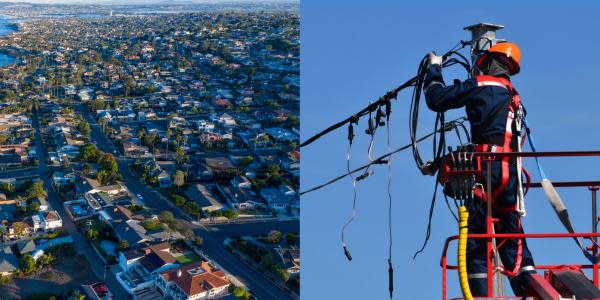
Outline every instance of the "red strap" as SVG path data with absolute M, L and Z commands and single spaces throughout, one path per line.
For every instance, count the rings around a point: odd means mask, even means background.
M 521 267 L 522 261 L 523 240 L 522 238 L 518 238 L 517 245 L 518 246 L 515 265 L 513 270 L 512 271 L 504 269 L 502 269 L 502 273 L 510 277 L 513 277 L 519 274 L 519 271 Z M 518 218 L 518 232 L 522 232 L 521 218 Z

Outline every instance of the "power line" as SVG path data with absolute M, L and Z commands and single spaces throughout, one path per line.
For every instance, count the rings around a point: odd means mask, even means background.
M 310 144 L 327 134 L 349 123 L 357 123 L 360 118 L 370 113 L 374 112 L 379 108 L 387 104 L 389 104 L 392 99 L 397 99 L 398 93 L 404 89 L 412 86 L 416 86 L 419 80 L 419 75 L 413 77 L 401 85 L 382 96 L 376 101 L 370 104 L 358 112 L 343 120 L 332 125 L 309 138 L 300 144 L 299 147 L 301 148 Z M 470 69 L 467 59 L 456 50 L 459 45 L 465 46 L 464 43 L 459 42 L 457 45 L 443 55 L 444 62 L 441 67 L 448 67 L 456 64 L 460 64 L 467 69 Z M 446 58 L 453 54 L 458 56 L 463 60 L 461 61 L 454 58 L 446 60 Z
M 318 190 L 334 183 L 346 177 L 363 170 L 373 165 L 386 163 L 386 158 L 405 150 L 411 148 L 413 144 L 411 143 L 398 148 L 395 150 L 382 155 L 376 158 L 372 161 L 362 166 L 349 171 L 326 182 L 319 185 L 313 187 L 307 190 L 300 192 L 300 195 L 302 195 Z M 438 132 L 454 130 L 453 129 L 458 126 L 461 126 L 464 121 L 466 121 L 466 117 L 462 117 L 446 123 L 443 127 L 428 134 L 416 140 L 416 143 L 419 143 L 429 138 Z

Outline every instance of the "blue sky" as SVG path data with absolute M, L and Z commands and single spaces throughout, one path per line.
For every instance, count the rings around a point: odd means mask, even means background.
M 528 118 L 540 151 L 600 149 L 598 82 L 600 43 L 596 38 L 600 22 L 597 17 L 598 5 L 582 3 L 565 6 L 553 2 L 543 6 L 506 1 L 496 5 L 465 2 L 461 5 L 430 2 L 425 5 L 395 3 L 391 1 L 332 2 L 327 4 L 314 0 L 302 0 L 301 5 L 302 44 L 301 97 L 301 131 L 303 140 L 325 127 L 359 110 L 372 101 L 416 74 L 418 61 L 429 51 L 444 52 L 461 40 L 471 37 L 461 28 L 475 23 L 490 22 L 506 25 L 498 36 L 519 43 L 522 51 L 522 72 L 512 79 L 529 112 Z M 358 216 L 347 232 L 347 242 L 354 258 L 352 262 L 346 261 L 340 243 L 340 229 L 351 213 L 351 181 L 347 178 L 325 189 L 302 196 L 302 297 L 308 299 L 384 299 L 387 295 L 387 229 L 386 168 L 378 167 L 374 175 L 358 185 Z M 457 233 L 457 226 L 440 196 L 434 215 L 432 238 L 424 254 L 413 260 L 412 255 L 423 242 L 434 179 L 420 175 L 409 152 L 393 157 L 394 235 L 395 299 L 441 299 L 441 272 L 439 261 L 444 238 Z M 345 171 L 346 132 L 345 128 L 303 149 L 301 184 L 304 190 Z M 546 172 L 552 180 L 597 180 L 600 158 L 543 159 Z M 533 190 L 527 196 L 528 215 L 523 221 L 526 232 L 563 232 L 562 228 L 541 191 Z M 584 259 L 572 241 L 532 241 L 530 243 L 537 263 L 585 263 Z M 575 227 L 581 231 L 590 231 L 590 192 L 584 188 L 559 190 L 572 216 Z M 391 122 L 393 148 L 408 143 L 408 113 L 410 93 L 404 92 L 398 99 Z M 356 139 L 353 166 L 366 163 L 367 137 L 362 126 Z M 424 134 L 433 129 L 433 115 L 422 106 L 420 132 Z M 375 144 L 375 155 L 386 152 L 385 133 L 382 129 Z M 445 70 L 446 83 L 466 77 L 463 70 Z M 459 296 L 458 280 L 452 273 L 448 280 L 450 296 Z M 421 145 L 425 157 L 431 157 L 431 143 Z M 465 115 L 460 108 L 449 113 L 448 118 Z M 526 161 L 535 179 L 540 180 L 531 161 Z M 452 248 L 450 258 L 456 254 Z

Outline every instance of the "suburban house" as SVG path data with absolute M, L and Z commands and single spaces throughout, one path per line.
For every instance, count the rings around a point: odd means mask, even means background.
M 155 279 L 159 273 L 177 267 L 178 263 L 170 251 L 171 244 L 167 242 L 146 246 L 139 246 L 130 248 L 119 252 L 119 262 L 122 272 L 116 274 L 116 278 L 125 289 L 131 294 L 137 290 L 154 285 Z
M 296 248 L 292 247 L 288 248 L 277 247 L 273 249 L 278 254 L 277 257 L 282 266 L 285 268 L 290 275 L 299 275 L 300 271 L 300 250 Z
M 12 251 L 10 246 L 6 245 L 6 246 L 2 247 L 2 249 L 0 252 L 0 274 L 4 276 L 10 275 L 13 271 L 17 270 L 19 266 L 19 264 L 18 260 L 16 256 Z
M 162 228 L 153 230 L 146 230 L 144 227 L 142 222 L 145 218 L 140 215 L 134 215 L 130 210 L 123 206 L 117 205 L 113 207 L 108 207 L 99 212 L 99 219 L 109 224 L 113 229 L 119 240 L 125 240 L 131 246 L 148 242 L 160 242 L 172 239 L 180 238 L 182 236 L 177 232 L 169 232 Z
M 236 176 L 231 180 L 231 184 L 233 187 L 244 188 L 251 188 L 252 185 L 249 179 L 244 176 Z
M 110 185 L 102 185 L 95 179 L 89 177 L 85 177 L 81 180 L 75 181 L 75 185 L 76 191 L 77 196 L 82 197 L 88 193 L 93 193 L 104 192 L 110 195 L 114 195 L 118 194 L 122 192 L 126 192 L 126 189 L 122 185 L 118 183 Z
M 261 196 L 271 208 L 279 210 L 284 210 L 292 207 L 297 205 L 297 200 L 295 195 L 287 195 L 280 189 L 272 187 L 269 187 L 261 189 L 260 194 Z
M 230 284 L 224 271 L 216 268 L 204 261 L 193 263 L 160 273 L 156 278 L 156 286 L 165 297 L 165 299 L 183 300 L 194 299 L 202 300 L 203 299 L 214 299 L 227 294 Z
M 57 212 L 53 210 L 45 212 L 42 212 L 39 214 L 41 218 L 41 228 L 46 231 L 53 231 L 62 228 L 62 220 Z
M 153 173 L 157 174 L 159 187 L 163 188 L 172 186 L 172 177 L 176 172 L 178 167 L 175 161 L 153 161 L 154 165 L 153 166 Z
M 207 187 L 206 185 L 202 184 L 197 184 L 189 187 L 186 192 L 186 196 L 190 199 L 196 202 L 201 210 L 209 212 L 220 210 L 223 208 L 223 205 L 218 201 Z
M 235 186 L 224 186 L 217 183 L 217 188 L 223 197 L 227 200 L 231 207 L 235 207 L 237 209 L 253 209 L 257 207 L 264 207 L 264 203 L 260 203 L 260 201 L 254 192 L 250 189 L 242 188 Z
M 22 236 L 29 234 L 32 230 L 32 226 L 27 222 L 25 222 L 29 220 L 26 220 L 22 221 L 16 221 L 9 225 L 8 228 L 8 233 L 7 235 L 9 239 L 12 239 L 19 238 Z

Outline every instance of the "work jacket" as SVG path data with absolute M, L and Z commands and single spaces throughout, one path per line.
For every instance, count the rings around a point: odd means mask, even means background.
M 424 82 L 425 95 L 427 106 L 432 110 L 436 112 L 444 112 L 451 109 L 465 107 L 467 116 L 471 127 L 472 142 L 476 144 L 484 144 L 503 145 L 508 115 L 509 111 L 508 105 L 512 99 L 511 93 L 506 87 L 491 85 L 482 85 L 474 78 L 466 80 L 462 82 L 457 81 L 452 85 L 446 86 L 442 74 L 440 65 L 433 65 L 428 68 Z

